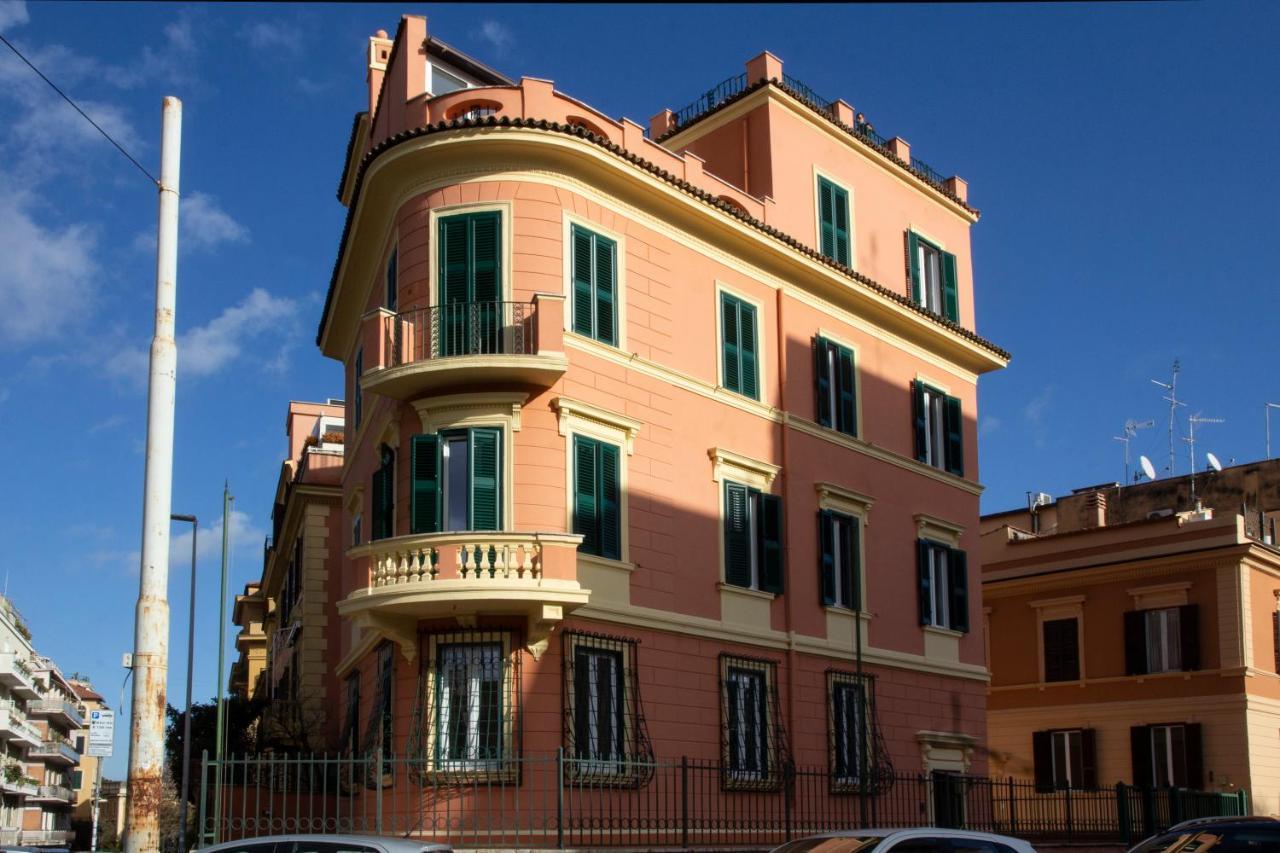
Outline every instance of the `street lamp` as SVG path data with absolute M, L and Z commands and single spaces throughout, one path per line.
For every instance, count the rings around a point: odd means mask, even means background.
M 179 843 L 185 846 L 187 833 L 188 799 L 190 780 L 189 771 L 191 744 L 192 671 L 193 667 L 196 582 L 196 560 L 198 523 L 195 515 L 170 514 L 171 520 L 192 524 L 191 571 L 189 613 L 188 648 L 186 682 L 186 706 L 184 716 L 182 773 L 179 820 Z

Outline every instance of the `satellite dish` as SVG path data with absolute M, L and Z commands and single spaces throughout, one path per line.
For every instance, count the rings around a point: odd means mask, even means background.
M 1150 460 L 1145 455 L 1141 455 L 1139 459 L 1139 463 L 1143 473 L 1150 481 L 1156 479 L 1155 471 Z
M 1222 470 L 1222 466 L 1216 455 L 1211 452 L 1206 454 L 1209 466 L 1216 472 Z

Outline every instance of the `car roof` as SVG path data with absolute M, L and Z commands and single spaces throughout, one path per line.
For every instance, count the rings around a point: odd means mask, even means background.
M 1167 831 L 1172 831 L 1213 826 L 1228 826 L 1232 825 L 1247 826 L 1254 826 L 1258 824 L 1275 824 L 1280 825 L 1280 820 L 1269 816 L 1257 815 L 1247 816 L 1203 817 L 1186 820 L 1172 826 Z
M 1032 850 L 1027 841 L 994 833 L 936 827 L 886 828 L 876 828 L 841 830 L 816 834 L 808 838 L 875 837 L 887 838 L 893 836 L 895 840 L 906 838 L 926 836 L 976 839 L 1000 842 L 1021 850 Z
M 244 845 L 302 841 L 317 841 L 379 846 L 391 853 L 422 853 L 422 851 L 434 851 L 434 853 L 445 853 L 452 850 L 449 845 L 409 838 L 351 834 L 323 834 L 301 833 L 246 838 L 201 848 L 202 853 L 215 851 L 230 850 Z

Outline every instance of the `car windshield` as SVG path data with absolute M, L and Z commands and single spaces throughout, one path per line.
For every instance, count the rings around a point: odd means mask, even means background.
M 878 836 L 872 837 L 841 836 L 837 837 L 816 837 L 797 840 L 777 848 L 773 853 L 868 853 L 876 848 L 884 838 Z

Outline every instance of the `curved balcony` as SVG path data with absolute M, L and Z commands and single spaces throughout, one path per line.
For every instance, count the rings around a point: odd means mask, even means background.
M 361 382 L 363 390 L 405 401 L 447 389 L 497 383 L 549 387 L 563 375 L 569 365 L 561 347 L 563 332 L 563 297 L 540 294 L 531 302 L 466 302 L 411 309 L 397 314 L 382 312 L 367 318 L 378 326 L 373 330 L 374 350 L 366 344 L 366 367 Z
M 25 699 L 34 699 L 40 697 L 42 692 L 37 685 L 29 664 L 18 657 L 16 653 L 0 653 L 0 682 L 8 686 L 13 694 Z
M 454 532 L 396 537 L 376 541 L 348 552 L 351 558 L 368 560 L 368 586 L 355 591 L 337 605 L 340 613 L 362 626 L 394 638 L 410 660 L 417 655 L 417 620 L 455 617 L 467 623 L 479 615 L 522 615 L 528 620 L 527 644 L 536 658 L 545 650 L 550 631 L 566 615 L 589 601 L 590 590 L 583 589 L 577 581 L 577 548 L 582 539 L 581 535 L 554 533 L 490 532 Z

